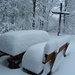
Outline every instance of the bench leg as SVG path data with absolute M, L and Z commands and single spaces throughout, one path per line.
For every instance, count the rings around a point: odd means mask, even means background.
M 63 56 L 66 57 L 66 51 L 63 51 Z
M 22 58 L 25 52 L 24 52 L 20 54 L 15 56 L 11 56 L 11 57 L 7 59 L 8 63 L 9 63 L 8 67 L 12 69 L 16 69 L 21 67 L 19 67 L 20 62 L 21 64 Z
M 50 72 L 46 75 L 51 75 L 53 66 L 56 59 L 57 54 L 61 52 L 63 49 L 63 54 L 65 58 L 66 56 L 66 51 L 69 44 L 67 43 L 65 44 L 61 47 L 60 47 L 58 52 L 56 53 L 57 52 L 53 52 L 51 55 L 47 56 L 46 57 L 46 61 L 47 63 L 50 59 L 51 60 L 50 63 L 51 67 L 50 68 Z
M 50 72 L 46 75 L 51 75 L 53 66 L 57 55 L 58 54 L 54 52 L 51 58 L 50 65 L 51 65 L 50 70 Z
M 69 44 L 67 43 L 66 42 L 65 48 L 63 52 L 64 57 L 66 57 L 66 51 Z
M 22 61 L 18 60 L 20 61 L 16 61 L 9 59 L 7 59 L 8 63 L 9 63 L 8 66 L 9 68 L 14 69 L 20 68 L 19 65 L 19 63 Z

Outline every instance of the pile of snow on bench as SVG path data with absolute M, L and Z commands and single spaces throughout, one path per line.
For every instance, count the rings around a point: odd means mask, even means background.
M 51 54 L 54 51 L 58 52 L 59 48 L 64 45 L 64 44 L 69 43 L 71 38 L 71 37 L 67 35 L 60 38 L 59 39 L 55 39 L 51 41 L 51 40 L 45 46 L 45 48 L 44 48 L 45 50 L 44 50 L 45 51 L 44 53 L 48 55 L 48 54 Z M 53 41 L 55 41 L 53 42 Z M 54 43 L 55 42 L 55 43 Z
M 22 67 L 34 73 L 38 74 L 43 70 L 44 66 L 45 65 L 41 62 L 43 62 L 45 57 L 43 56 L 46 54 L 50 54 L 58 49 L 59 46 L 59 48 L 67 42 L 69 42 L 70 37 L 69 36 L 65 36 L 61 38 L 56 40 L 51 40 L 53 41 L 50 40 L 49 42 L 45 42 L 34 45 L 30 47 L 24 55 L 22 61 Z M 50 69 L 50 68 L 49 67 L 49 69 Z M 48 71 L 49 71 L 49 70 L 48 69 Z
M 19 54 L 25 51 L 31 46 L 38 43 L 48 41 L 50 37 L 48 33 L 46 31 L 36 30 L 25 30 L 23 31 L 11 31 L 1 35 L 0 38 L 0 49 L 1 51 L 14 56 L 15 55 Z
M 44 64 L 41 62 L 43 62 L 44 52 L 44 48 L 47 42 L 43 42 L 45 43 L 41 43 L 31 46 L 24 55 L 22 61 L 22 67 L 24 67 L 24 68 L 29 70 L 33 72 L 38 74 L 42 71 Z

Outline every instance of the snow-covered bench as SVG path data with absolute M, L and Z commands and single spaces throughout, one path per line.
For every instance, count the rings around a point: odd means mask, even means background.
M 22 31 L 14 31 L 8 32 L 4 34 L 3 33 L 0 37 L 0 49 L 1 55 L 0 56 L 7 55 L 5 54 L 12 56 L 8 59 L 9 65 L 9 67 L 14 68 L 14 67 L 18 68 L 19 66 L 18 67 L 19 62 L 21 62 L 22 57 L 25 52 L 25 50 L 26 52 L 28 48 L 33 45 L 38 43 L 48 41 L 50 37 L 50 36 L 46 31 L 36 30 L 26 30 Z M 16 61 L 16 62 L 13 61 L 17 60 Z
M 69 42 L 70 37 L 69 36 L 65 36 L 65 37 L 58 39 L 50 41 L 52 40 L 48 41 L 50 42 L 45 42 L 34 45 L 30 47 L 24 55 L 22 61 L 22 66 L 24 71 L 25 69 L 25 73 L 27 71 L 29 73 L 33 73 L 34 75 L 37 74 L 41 74 L 44 75 L 41 73 L 46 72 L 47 72 L 48 75 L 50 75 L 50 74 L 52 70 L 53 65 L 55 61 L 56 57 L 59 52 L 63 51 L 63 55 L 65 56 L 66 54 L 65 53 L 67 49 Z M 49 70 L 48 70 L 44 68 L 49 68 Z M 47 64 L 48 67 L 46 67 Z

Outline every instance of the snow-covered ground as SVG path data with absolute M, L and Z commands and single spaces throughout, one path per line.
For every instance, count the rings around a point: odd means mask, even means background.
M 60 59 L 58 63 L 56 61 L 55 65 L 57 65 L 54 67 L 58 67 L 56 69 L 54 68 L 55 69 L 52 73 L 52 75 L 75 75 L 74 64 L 75 66 L 75 49 L 74 51 L 75 47 L 74 44 L 75 46 L 75 37 L 74 39 L 75 36 L 74 35 L 70 35 L 72 38 L 70 42 L 69 46 L 67 50 L 67 56 L 65 58 L 61 56 L 62 58 L 61 60 L 60 55 L 62 54 L 59 54 L 58 58 Z M 18 69 L 10 69 L 6 66 L 8 65 L 6 59 L 10 56 L 4 56 L 0 58 L 0 74 L 3 75 L 30 75 L 26 73 L 22 70 L 22 67 Z M 54 34 L 49 35 L 51 36 L 51 39 L 53 39 L 60 38 Z M 63 37 L 63 35 L 62 35 L 59 37 Z M 45 73 L 42 75 L 47 75 Z M 59 62 L 62 61 L 61 63 Z M 59 63 L 61 64 L 58 64 Z

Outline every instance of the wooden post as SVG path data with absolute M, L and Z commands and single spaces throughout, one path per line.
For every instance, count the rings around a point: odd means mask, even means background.
M 61 26 L 60 28 L 61 22 L 61 18 L 62 14 L 59 14 L 59 22 L 58 31 L 57 35 L 59 36 L 60 32 L 60 30 Z M 62 12 L 62 3 L 60 3 L 60 12 Z
M 53 14 L 59 14 L 59 23 L 57 36 L 59 36 L 61 28 L 61 19 L 62 15 L 69 15 L 69 12 L 62 11 L 62 3 L 60 3 L 60 11 L 58 12 L 54 12 L 52 11 Z
M 36 0 L 33 0 L 33 18 L 34 18 L 35 18 L 35 12 L 36 4 Z M 33 31 L 35 28 L 35 20 L 33 19 L 33 24 L 32 22 Z

